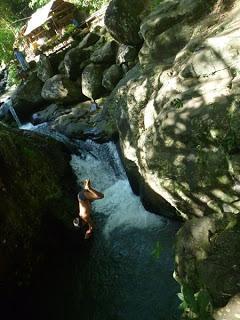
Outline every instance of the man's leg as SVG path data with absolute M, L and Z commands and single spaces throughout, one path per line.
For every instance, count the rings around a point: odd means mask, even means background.
M 85 239 L 88 239 L 91 234 L 93 229 L 93 225 L 92 221 L 90 217 L 90 215 L 88 216 L 81 217 L 83 221 L 87 224 L 88 224 L 88 229 L 85 234 Z
M 96 200 L 104 198 L 104 194 L 96 190 L 91 187 L 91 183 L 90 180 L 85 180 L 84 185 L 84 190 L 88 192 L 85 193 L 85 197 L 86 196 L 88 200 Z

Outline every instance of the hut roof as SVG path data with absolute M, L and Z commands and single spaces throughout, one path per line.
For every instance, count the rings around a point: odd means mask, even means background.
M 51 0 L 44 6 L 40 8 L 34 13 L 32 15 L 30 19 L 27 24 L 27 27 L 24 33 L 24 37 L 25 36 L 29 35 L 32 31 L 44 24 L 50 17 L 49 16 L 53 3 L 57 0 Z

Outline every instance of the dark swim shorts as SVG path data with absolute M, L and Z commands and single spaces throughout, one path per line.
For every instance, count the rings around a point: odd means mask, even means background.
M 80 191 L 78 194 L 78 198 L 80 201 L 84 201 L 87 200 L 86 196 L 84 195 L 84 191 Z

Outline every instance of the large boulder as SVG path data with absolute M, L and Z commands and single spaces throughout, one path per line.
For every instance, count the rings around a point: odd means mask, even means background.
M 121 43 L 134 46 L 140 44 L 142 41 L 138 34 L 142 17 L 150 2 L 145 0 L 112 0 L 109 5 L 106 11 L 105 18 L 105 24 L 107 29 L 114 39 Z
M 49 254 L 57 258 L 58 249 L 62 256 L 65 246 L 73 247 L 70 238 L 72 231 L 72 219 L 77 211 L 76 198 L 77 188 L 75 178 L 69 163 L 71 157 L 66 151 L 64 145 L 49 138 L 25 131 L 13 130 L 1 125 L 0 130 L 0 198 L 1 203 L 0 212 L 0 254 L 1 258 L 0 271 L 1 288 L 0 289 L 2 315 L 6 309 L 8 314 L 12 315 L 11 305 L 18 306 L 18 314 L 31 307 L 26 295 L 33 280 L 37 281 L 42 277 L 42 267 L 47 264 L 46 271 L 50 269 Z M 45 273 L 45 283 L 38 282 L 38 289 L 42 286 L 46 286 L 47 277 Z M 4 305 L 2 301 L 8 301 L 9 305 Z M 23 302 L 19 308 L 20 303 L 18 299 Z M 24 297 L 28 300 L 26 304 Z M 19 296 L 14 296 L 17 292 Z
M 82 40 L 79 44 L 78 47 L 80 49 L 88 48 L 90 46 L 94 45 L 100 38 L 101 37 L 97 34 L 93 32 L 89 32 Z
M 11 97 L 13 105 L 14 108 L 17 114 L 20 118 L 27 118 L 35 112 L 43 108 L 46 103 L 41 94 L 43 83 L 37 76 L 35 72 L 31 73 L 27 80 L 23 83 L 20 84 Z
M 87 50 L 81 49 L 77 47 L 76 48 L 70 49 L 66 54 L 64 58 L 64 61 L 65 73 L 70 79 L 75 80 L 81 75 L 81 70 L 83 69 L 81 65 L 82 63 L 90 57 L 90 52 Z
M 112 115 L 117 119 L 122 149 L 125 157 L 136 167 L 145 184 L 172 205 L 183 218 L 208 215 L 215 212 L 228 211 L 235 212 L 240 209 L 240 202 L 233 202 L 239 198 L 239 124 L 238 119 L 240 115 L 238 106 L 239 86 L 238 70 L 240 66 L 238 62 L 237 52 L 239 45 L 236 39 L 240 31 L 231 29 L 230 19 L 226 21 L 226 30 L 231 31 L 231 36 L 220 31 L 217 35 L 207 37 L 206 33 L 216 20 L 203 17 L 204 32 L 205 41 L 200 41 L 200 34 L 194 39 L 191 32 L 184 38 L 185 46 L 176 54 L 175 42 L 169 45 L 171 38 L 167 37 L 163 46 L 168 47 L 168 55 L 174 59 L 168 60 L 153 60 L 150 56 L 145 68 L 137 66 L 130 70 L 113 91 L 107 104 Z M 186 20 L 178 26 L 179 30 L 187 29 Z M 231 70 L 233 58 L 236 63 L 234 67 L 236 71 Z M 231 18 L 238 19 L 236 12 Z
M 82 90 L 83 94 L 91 99 L 95 100 L 99 98 L 104 94 L 105 90 L 105 89 L 102 85 L 102 81 L 103 73 L 105 68 L 104 65 L 100 65 L 90 64 L 83 70 L 82 75 Z
M 194 1 L 188 0 L 169 0 L 163 2 L 149 15 L 144 19 L 142 25 L 141 23 L 140 32 L 145 42 L 148 46 L 152 45 L 156 37 L 170 28 L 174 25 L 184 21 L 188 19 L 188 21 L 194 18 L 196 19 L 200 17 L 207 9 L 206 2 L 203 0 L 198 0 Z M 215 1 L 209 1 L 209 5 L 214 2 Z
M 110 42 L 107 42 L 104 46 L 94 51 L 90 58 L 90 61 L 97 64 L 106 64 L 110 65 L 110 64 L 115 62 L 118 45 L 115 40 Z
M 212 319 L 212 314 L 215 314 L 214 319 L 219 320 L 228 319 L 226 320 L 234 319 L 234 309 L 237 313 L 236 307 L 230 307 L 231 303 L 225 308 L 218 310 L 227 304 L 229 297 L 237 295 L 239 291 L 240 276 L 239 272 L 240 262 L 240 256 L 238 248 L 238 244 L 240 240 L 240 217 L 227 214 L 220 216 L 203 217 L 199 219 L 195 218 L 190 221 L 186 222 L 177 234 L 176 249 L 176 255 L 175 276 L 182 286 L 183 299 L 186 303 L 185 313 L 190 314 L 201 319 Z
M 122 78 L 123 74 L 122 68 L 118 65 L 115 64 L 111 66 L 111 67 L 104 71 L 103 75 L 102 84 L 107 90 L 112 91 L 116 85 L 120 80 Z
M 136 59 L 138 54 L 138 50 L 135 47 L 131 46 L 123 45 L 123 44 L 119 46 L 117 54 L 116 61 L 119 64 L 128 64 L 134 62 Z
M 43 110 L 33 114 L 32 116 L 32 120 L 34 124 L 37 124 L 46 122 L 50 122 L 54 120 L 58 117 L 66 112 L 66 108 L 62 105 L 58 104 L 52 104 Z
M 37 66 L 37 75 L 39 79 L 43 82 L 44 82 L 50 78 L 54 75 L 53 73 L 53 69 L 51 65 L 50 61 L 48 57 L 42 54 L 41 53 Z
M 82 93 L 80 86 L 76 83 L 70 80 L 64 75 L 62 75 L 58 74 L 51 78 L 46 81 L 42 89 L 42 93 L 41 94 L 44 99 L 48 101 L 60 102 L 65 104 L 82 101 L 87 99 L 86 98 Z
M 112 137 L 108 135 L 106 122 L 103 122 L 106 120 L 102 113 L 101 109 L 96 110 L 96 106 L 89 101 L 83 103 L 79 103 L 58 116 L 52 122 L 50 126 L 52 130 L 62 133 L 66 136 L 70 138 L 85 139 L 89 139 L 101 142 L 107 141 Z M 98 103 L 102 103 L 99 100 Z

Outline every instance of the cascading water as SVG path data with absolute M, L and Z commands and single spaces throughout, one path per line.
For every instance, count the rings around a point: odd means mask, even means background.
M 72 155 L 71 164 L 76 174 L 79 183 L 86 178 L 91 179 L 94 188 L 104 193 L 105 198 L 94 202 L 92 215 L 95 227 L 93 238 L 89 240 L 85 240 L 90 252 L 84 260 L 84 268 L 80 268 L 76 260 L 70 262 L 63 258 L 60 274 L 61 279 L 52 293 L 48 293 L 53 297 L 49 306 L 50 314 L 55 314 L 53 319 L 82 320 L 172 320 L 179 319 L 177 292 L 181 291 L 173 278 L 173 245 L 176 232 L 179 227 L 177 223 L 146 211 L 143 207 L 139 198 L 133 194 L 118 155 L 116 147 L 113 143 L 97 144 L 91 141 L 75 141 L 75 146 L 80 150 L 79 155 Z M 75 252 L 73 251 L 74 259 L 78 259 Z M 83 258 L 80 253 L 79 262 Z M 64 140 L 64 136 L 57 137 Z M 43 126 L 40 131 L 44 133 Z M 46 134 L 50 134 L 47 129 Z
M 17 124 L 19 128 L 20 128 L 22 124 L 21 123 L 16 113 L 14 108 L 11 106 L 9 107 L 9 111 L 12 115 L 12 116 Z
M 71 163 L 79 181 L 87 178 L 91 179 L 95 188 L 105 194 L 104 199 L 94 202 L 92 215 L 95 223 L 95 228 L 89 260 L 87 264 L 86 280 L 88 284 L 88 290 L 87 294 L 92 306 L 88 315 L 89 319 L 100 320 L 110 319 L 129 320 L 135 319 L 144 320 L 169 320 L 178 319 L 177 306 L 178 302 L 176 294 L 179 289 L 172 277 L 173 269 L 173 241 L 178 225 L 169 220 L 148 212 L 143 207 L 139 198 L 133 194 L 114 145 L 110 143 L 99 145 L 89 141 L 81 144 L 82 156 L 72 156 Z

